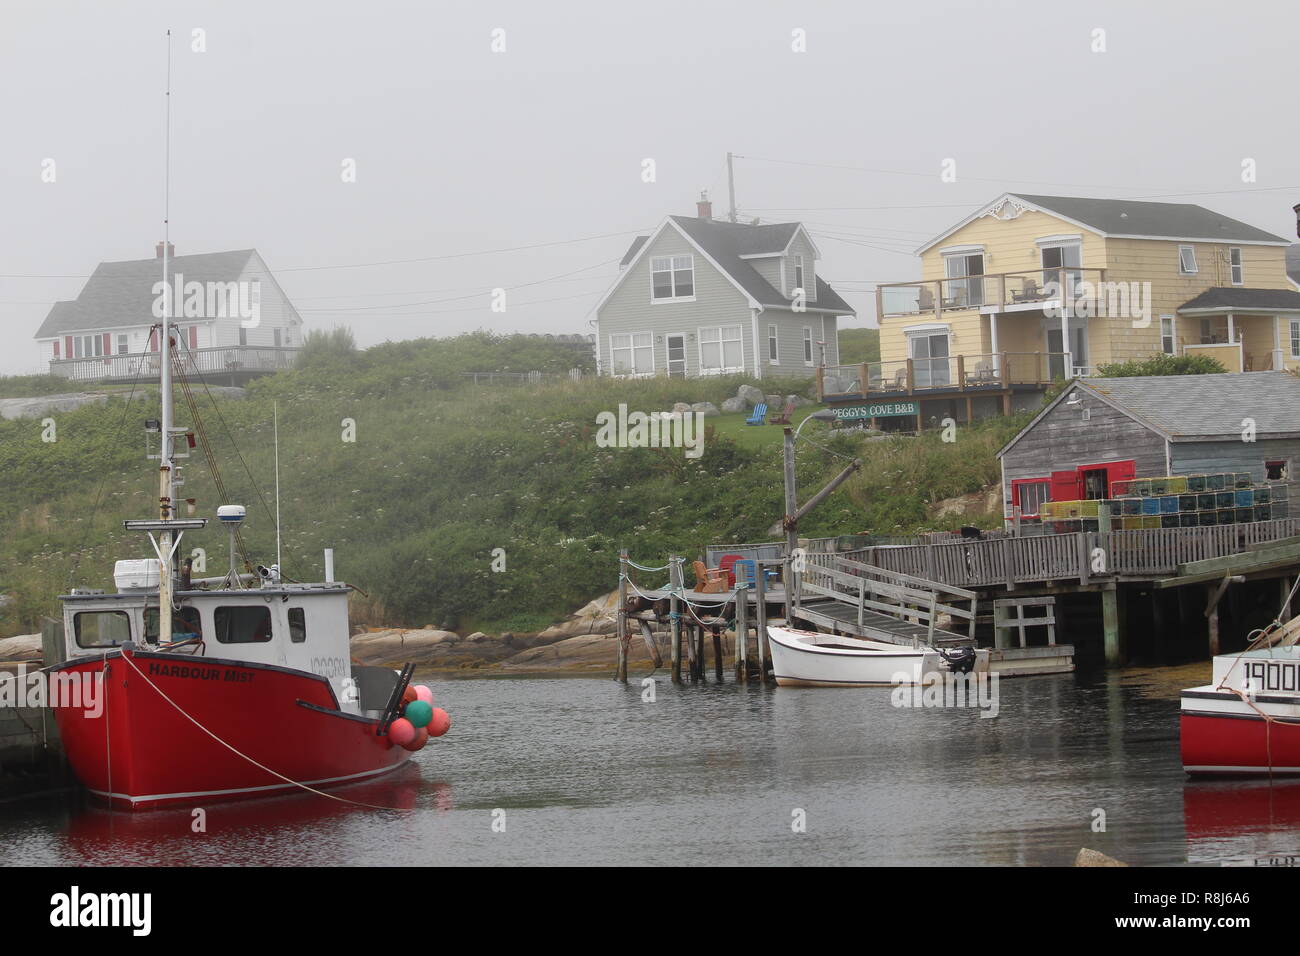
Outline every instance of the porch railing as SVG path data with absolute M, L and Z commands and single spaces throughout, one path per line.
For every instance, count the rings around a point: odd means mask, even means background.
M 230 374 L 271 372 L 291 368 L 300 350 L 296 347 L 250 346 L 227 346 L 180 350 L 186 370 L 206 374 Z M 49 374 L 77 381 L 133 380 L 157 378 L 160 374 L 160 352 L 145 352 L 96 357 L 52 360 L 49 365 Z
M 940 391 L 1002 391 L 1014 386 L 1046 386 L 1058 379 L 1077 376 L 1083 369 L 1071 368 L 1067 377 L 1065 353 L 1032 352 L 1002 352 L 998 353 L 964 354 L 939 358 L 871 362 L 848 366 L 827 366 L 817 370 L 818 391 L 823 399 L 846 395 L 897 397 Z
M 1105 279 L 1105 269 L 1064 267 L 931 280 L 881 284 L 877 286 L 877 316 L 882 319 L 900 316 L 934 315 L 938 320 L 944 312 L 962 310 L 1047 307 L 1060 300 L 1062 289 L 1074 300 L 1087 293 Z

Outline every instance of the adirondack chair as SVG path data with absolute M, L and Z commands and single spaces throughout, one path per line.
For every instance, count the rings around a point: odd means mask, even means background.
M 766 403 L 758 403 L 754 408 L 752 415 L 744 422 L 748 425 L 760 425 L 764 424 L 768 407 Z
M 791 401 L 787 403 L 781 413 L 772 417 L 767 423 L 777 425 L 787 425 L 791 424 L 791 416 L 796 408 L 796 403 Z
M 756 585 L 757 562 L 752 559 L 744 559 L 734 562 L 735 584 L 745 584 L 752 588 Z M 765 569 L 765 583 L 771 583 L 779 574 L 774 568 Z
M 743 559 L 743 555 L 729 554 L 721 557 L 719 561 L 719 569 L 726 573 L 729 587 L 734 587 L 736 582 L 734 568 L 734 564 L 738 561 Z
M 719 568 L 709 569 L 703 561 L 695 560 L 693 564 L 695 579 L 695 585 L 694 590 L 701 593 L 719 593 L 728 590 L 727 574 Z

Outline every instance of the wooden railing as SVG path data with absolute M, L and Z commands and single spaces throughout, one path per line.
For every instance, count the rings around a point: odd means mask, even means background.
M 1072 299 L 1105 280 L 1105 269 L 1066 267 L 919 281 L 879 284 L 876 289 L 877 315 L 881 320 L 899 316 L 933 315 L 938 319 L 947 311 L 1025 307 L 1049 307 L 1059 302 L 1062 289 Z
M 927 627 L 929 639 L 932 643 L 938 615 L 945 614 L 968 621 L 968 637 L 973 638 L 977 611 L 977 596 L 975 592 L 937 581 L 899 572 L 839 555 L 822 553 L 806 555 L 804 572 L 796 574 L 795 602 L 800 603 L 811 597 L 828 597 L 856 607 L 860 627 L 868 611 L 882 613 L 901 619 L 914 620 Z
M 823 399 L 840 395 L 858 395 L 887 398 L 939 392 L 1001 391 L 1016 386 L 1046 387 L 1056 380 L 1066 378 L 1066 353 L 1030 352 L 1001 352 L 997 353 L 963 354 L 935 359 L 911 359 L 817 368 L 816 375 L 819 393 Z M 1079 373 L 1081 369 L 1070 369 L 1071 376 Z
M 899 547 L 877 546 L 846 553 L 846 558 L 896 573 L 915 576 L 958 587 L 1037 583 L 1054 580 L 1077 580 L 1084 584 L 1096 578 L 1130 577 L 1147 579 L 1173 575 L 1182 564 L 1241 553 L 1255 546 L 1300 534 L 1300 519 L 1286 519 L 1206 527 L 1050 534 L 1022 537 L 1007 537 Z

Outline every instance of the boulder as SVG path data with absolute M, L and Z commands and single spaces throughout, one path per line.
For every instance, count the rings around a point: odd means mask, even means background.
M 465 640 L 472 643 L 477 643 L 491 640 L 490 636 L 485 633 L 480 631 L 476 631 L 467 636 Z
M 794 403 L 795 407 L 798 408 L 809 406 L 815 404 L 815 402 L 796 394 L 785 395 L 785 403 Z
M 0 417 L 11 420 L 22 418 L 41 418 L 52 412 L 60 412 L 71 411 L 89 404 L 105 403 L 108 399 L 107 394 L 93 393 L 64 393 L 30 398 L 14 398 L 0 399 Z
M 1125 867 L 1129 865 L 1096 851 L 1086 848 L 1081 848 L 1076 856 L 1073 866 L 1078 867 Z
M 0 639 L 0 661 L 15 662 L 40 660 L 43 656 L 42 638 L 41 634 L 29 634 Z
M 748 404 L 744 398 L 738 396 L 724 400 L 721 404 L 721 412 L 730 413 L 743 412 L 747 410 Z
M 617 636 L 607 634 L 581 634 L 547 645 L 524 650 L 504 660 L 500 665 L 503 670 L 612 670 L 617 660 Z M 634 669 L 648 669 L 653 663 L 645 643 L 637 635 L 629 643 L 629 663 Z M 666 657 L 666 651 L 660 651 Z
M 767 401 L 761 389 L 751 385 L 741 385 L 738 390 L 736 397 L 742 399 L 747 407 L 752 407 Z
M 769 412 L 776 414 L 780 412 L 783 408 L 783 403 L 781 395 L 777 394 L 764 396 L 764 400 L 768 406 Z
M 716 416 L 720 414 L 719 409 L 712 402 L 697 402 L 690 406 L 691 411 L 702 414 L 706 417 Z
M 673 404 L 672 411 L 675 414 L 687 414 L 692 410 L 692 406 L 690 404 L 683 402 L 678 402 Z

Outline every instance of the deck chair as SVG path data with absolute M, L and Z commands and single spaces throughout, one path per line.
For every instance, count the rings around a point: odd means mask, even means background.
M 781 413 L 772 417 L 767 423 L 777 425 L 787 425 L 791 424 L 791 416 L 794 412 L 796 408 L 796 402 L 787 402 Z
M 708 569 L 703 561 L 695 560 L 693 564 L 695 579 L 694 590 L 701 593 L 720 593 L 727 590 L 727 575 L 720 568 Z
M 745 425 L 760 425 L 764 424 L 768 407 L 766 403 L 758 403 L 754 408 L 752 415 L 745 421 Z
M 992 365 L 989 360 L 982 360 L 976 363 L 974 371 L 973 380 L 977 383 L 988 383 L 993 381 L 994 377 Z
M 723 555 L 719 562 L 719 569 L 727 574 L 728 587 L 734 587 L 736 582 L 735 578 L 734 565 L 736 562 L 743 559 L 743 555 L 733 554 Z
M 755 587 L 757 563 L 754 559 L 744 559 L 734 562 L 735 581 L 737 585 L 746 585 L 751 588 Z M 765 569 L 766 583 L 770 583 L 779 575 L 775 569 Z

